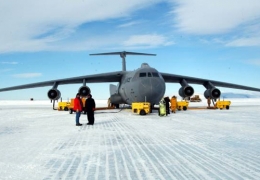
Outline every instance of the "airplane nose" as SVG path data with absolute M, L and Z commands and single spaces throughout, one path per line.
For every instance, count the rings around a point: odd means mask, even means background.
M 165 92 L 165 83 L 161 79 L 155 78 L 151 78 L 147 79 L 143 79 L 139 88 L 141 96 L 142 97 L 147 99 L 145 100 L 149 102 L 152 103 L 158 103 L 161 99 L 163 96 Z

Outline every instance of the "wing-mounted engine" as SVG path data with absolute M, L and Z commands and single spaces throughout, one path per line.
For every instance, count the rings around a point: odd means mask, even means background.
M 61 94 L 59 90 L 57 89 L 52 88 L 54 89 L 50 89 L 47 94 L 49 99 L 52 100 L 58 100 L 60 98 Z
M 78 94 L 79 92 L 82 97 L 86 97 L 87 95 L 91 93 L 91 91 L 89 87 L 85 85 L 84 87 L 84 85 L 80 87 L 78 91 Z
M 204 84 L 204 87 L 207 89 L 204 93 L 204 97 L 206 98 L 210 97 L 212 99 L 218 99 L 220 97 L 221 93 L 221 91 L 217 88 L 210 82 L 206 82 L 208 83 Z
M 56 82 L 55 82 L 52 88 L 52 89 L 49 90 L 47 94 L 48 98 L 51 100 L 57 100 L 61 97 L 61 93 L 60 92 L 57 88 L 58 87 L 58 83 Z
M 83 85 L 79 88 L 78 92 L 82 97 L 86 97 L 87 95 L 91 93 L 91 91 L 89 87 L 87 86 L 86 85 L 86 81 L 87 80 L 83 79 Z
M 179 83 L 183 86 L 179 89 L 179 95 L 184 98 L 186 97 L 190 97 L 194 94 L 194 90 L 192 86 L 191 88 L 190 84 L 189 86 L 185 79 L 181 79 L 183 80 Z

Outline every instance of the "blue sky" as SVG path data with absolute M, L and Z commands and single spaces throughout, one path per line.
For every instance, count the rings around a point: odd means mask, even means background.
M 56 0 L 34 1 L 28 0 L 18 1 L 12 0 L 6 1 L 0 0 L 0 88 L 56 79 L 121 70 L 121 58 L 116 56 L 88 56 L 92 53 L 122 51 L 131 51 L 158 54 L 154 57 L 148 56 L 127 56 L 127 70 L 133 70 L 139 68 L 142 62 L 146 62 L 151 66 L 162 72 L 205 78 L 260 88 L 260 0 L 235 0 L 231 1 L 217 0 L 198 0 L 194 1 L 186 0 L 134 0 L 130 1 L 78 0 L 70 1 Z M 0 93 L 0 99 L 28 99 L 32 97 L 36 99 L 47 99 L 47 91 L 52 87 L 44 87 Z M 109 97 L 109 83 L 96 84 L 88 84 L 95 99 L 105 99 Z M 81 84 L 59 86 L 63 99 L 73 98 Z M 179 84 L 166 84 L 167 89 L 166 95 L 172 95 L 177 93 L 180 86 Z M 223 92 L 252 93 L 247 91 L 219 88 Z M 194 85 L 195 93 L 203 93 L 205 89 L 201 86 Z

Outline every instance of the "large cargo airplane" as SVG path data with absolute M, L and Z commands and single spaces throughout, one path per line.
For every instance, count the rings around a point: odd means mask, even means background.
M 230 88 L 254 91 L 260 92 L 259 88 L 250 87 L 241 85 L 218 81 L 185 76 L 160 72 L 150 66 L 146 63 L 142 63 L 139 69 L 132 71 L 126 71 L 126 63 L 125 59 L 126 55 L 145 55 L 156 56 L 154 54 L 139 53 L 122 51 L 124 52 L 116 52 L 92 54 L 89 55 L 120 55 L 122 59 L 122 71 L 111 72 L 105 73 L 81 76 L 47 81 L 28 84 L 4 88 L 0 89 L 0 92 L 7 91 L 48 86 L 53 86 L 47 93 L 48 98 L 52 100 L 57 100 L 62 96 L 57 86 L 68 84 L 82 84 L 78 91 L 83 96 L 87 96 L 92 90 L 86 85 L 89 83 L 100 83 L 105 82 L 118 83 L 118 86 L 110 84 L 110 102 L 117 105 L 120 104 L 130 104 L 133 102 L 149 102 L 153 105 L 158 104 L 165 94 L 165 83 L 179 83 L 181 86 L 179 90 L 179 95 L 184 98 L 191 97 L 194 93 L 194 88 L 188 84 L 196 84 L 203 85 L 206 89 L 204 93 L 205 98 L 218 99 L 222 92 L 215 86 Z

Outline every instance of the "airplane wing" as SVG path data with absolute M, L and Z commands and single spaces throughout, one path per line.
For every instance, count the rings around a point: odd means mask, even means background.
M 187 83 L 193 84 L 197 84 L 207 86 L 207 85 L 209 82 L 213 84 L 214 86 L 221 87 L 230 88 L 246 90 L 256 91 L 260 92 L 260 89 L 258 88 L 257 88 L 246 86 L 235 84 L 225 82 L 217 81 L 213 80 L 205 79 L 198 78 L 185 76 L 173 74 L 164 73 L 160 73 L 164 79 L 166 83 L 179 83 L 184 79 L 185 79 Z
M 111 82 L 120 82 L 121 78 L 126 72 L 121 71 L 117 71 L 117 72 L 104 73 L 91 75 L 82 76 L 69 78 L 53 80 L 41 82 L 34 83 L 16 86 L 11 87 L 3 88 L 0 89 L 0 92 L 6 91 L 23 89 L 40 87 L 49 86 L 53 86 L 54 84 L 59 85 L 72 84 L 83 83 L 84 80 L 87 83 L 92 83 Z

